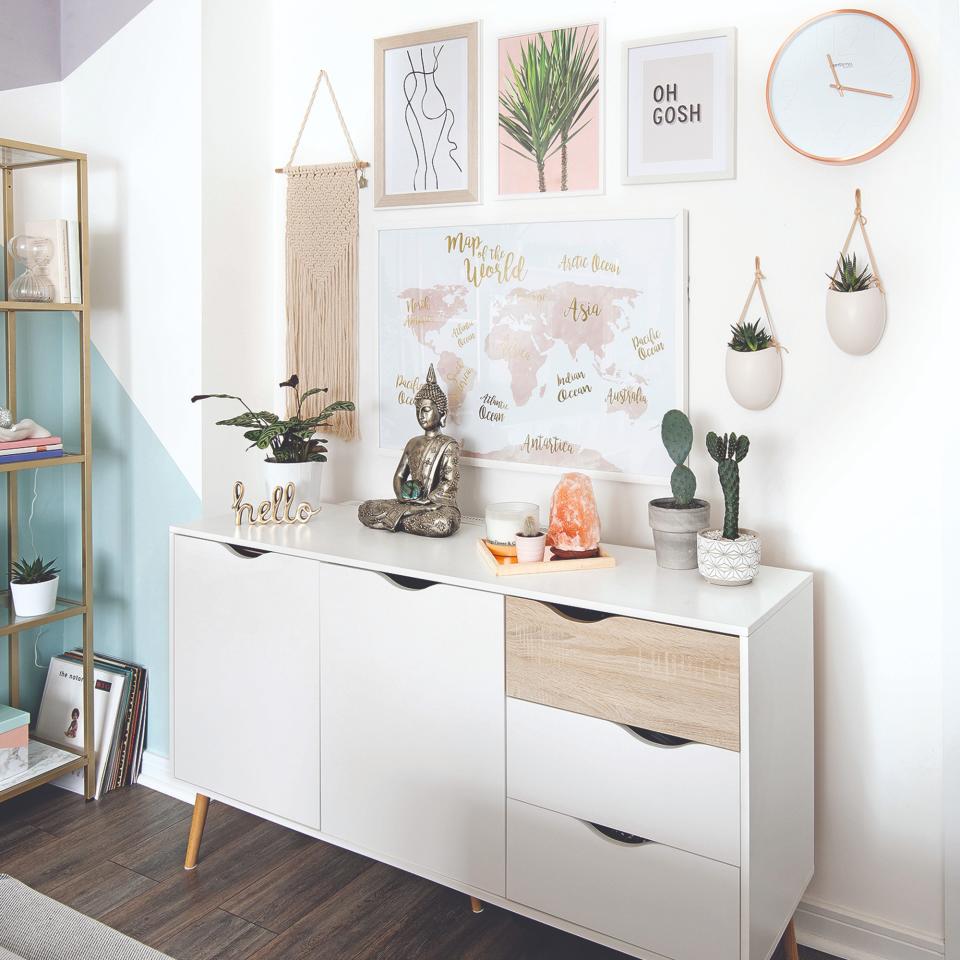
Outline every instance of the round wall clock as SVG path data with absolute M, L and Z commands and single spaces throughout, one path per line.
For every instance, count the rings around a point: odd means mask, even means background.
M 846 9 L 823 14 L 798 27 L 784 42 L 772 62 L 765 89 L 769 116 L 779 136 L 794 150 L 814 160 L 836 164 L 857 163 L 874 157 L 893 143 L 908 125 L 916 106 L 920 81 L 914 56 L 901 32 L 885 19 L 867 11 Z

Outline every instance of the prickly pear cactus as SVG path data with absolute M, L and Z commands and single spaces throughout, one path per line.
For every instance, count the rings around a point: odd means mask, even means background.
M 677 506 L 685 507 L 690 504 L 696 494 L 696 477 L 685 463 L 692 447 L 693 439 L 693 431 L 689 419 L 682 411 L 674 409 L 667 412 L 663 418 L 661 428 L 661 437 L 670 458 L 676 465 L 671 475 L 671 489 Z
M 706 436 L 706 444 L 709 455 L 718 463 L 718 473 L 725 500 L 723 538 L 736 541 L 739 535 L 739 464 L 746 456 L 749 449 L 749 440 L 746 435 L 726 434 L 720 437 L 712 431 Z

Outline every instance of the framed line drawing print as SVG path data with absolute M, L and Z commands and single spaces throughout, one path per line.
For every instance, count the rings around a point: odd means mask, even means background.
M 730 28 L 625 43 L 623 53 L 623 95 L 622 181 L 626 184 L 735 178 L 736 142 L 736 29 Z
M 602 193 L 603 185 L 603 23 L 587 22 L 502 37 L 498 39 L 498 194 L 500 199 L 542 196 L 566 196 Z
M 400 451 L 409 437 L 414 398 L 431 363 L 449 401 L 448 432 L 462 441 L 461 463 L 547 473 L 586 469 L 596 478 L 664 484 L 673 468 L 661 441 L 660 424 L 665 411 L 687 406 L 687 218 L 684 210 L 664 215 L 630 219 L 590 219 L 386 229 L 379 230 L 379 447 L 385 451 Z
M 374 168 L 375 208 L 479 202 L 479 23 L 475 22 L 374 40 L 375 156 Z

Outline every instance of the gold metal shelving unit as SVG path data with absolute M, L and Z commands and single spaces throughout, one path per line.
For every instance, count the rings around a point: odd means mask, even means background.
M 79 230 L 82 302 L 66 304 L 21 302 L 0 299 L 0 314 L 5 320 L 6 372 L 6 406 L 17 416 L 17 352 L 16 343 L 18 316 L 52 311 L 76 314 L 79 328 L 80 380 L 80 450 L 62 457 L 0 465 L 0 473 L 12 474 L 7 479 L 8 558 L 19 556 L 19 520 L 16 472 L 79 464 L 81 481 L 81 573 L 82 595 L 79 600 L 59 598 L 53 612 L 41 617 L 17 618 L 8 592 L 0 593 L 0 637 L 6 637 L 8 649 L 9 697 L 12 707 L 20 704 L 20 632 L 77 616 L 82 617 L 84 680 L 83 699 L 84 739 L 82 750 L 59 748 L 42 772 L 28 771 L 26 776 L 0 782 L 0 802 L 57 778 L 70 770 L 84 769 L 84 789 L 86 800 L 94 797 L 95 773 L 93 706 L 94 676 L 93 647 L 92 527 L 92 417 L 90 385 L 89 232 L 87 209 L 87 159 L 85 154 L 0 138 L 0 168 L 3 196 L 3 248 L 6 263 L 4 296 L 8 296 L 15 264 L 5 248 L 14 231 L 14 175 L 26 170 L 57 165 L 71 165 L 75 168 L 77 215 Z M 31 738 L 32 743 L 44 743 L 40 738 Z

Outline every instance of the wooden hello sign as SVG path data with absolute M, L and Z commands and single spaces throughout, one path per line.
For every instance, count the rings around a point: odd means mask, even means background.
M 279 485 L 274 488 L 271 499 L 262 501 L 257 507 L 250 503 L 243 502 L 245 488 L 241 480 L 234 483 L 233 509 L 235 513 L 235 524 L 240 527 L 244 522 L 244 515 L 248 525 L 286 524 L 306 523 L 321 511 L 305 501 L 294 507 L 296 492 L 295 484 L 291 482 L 284 487 Z

